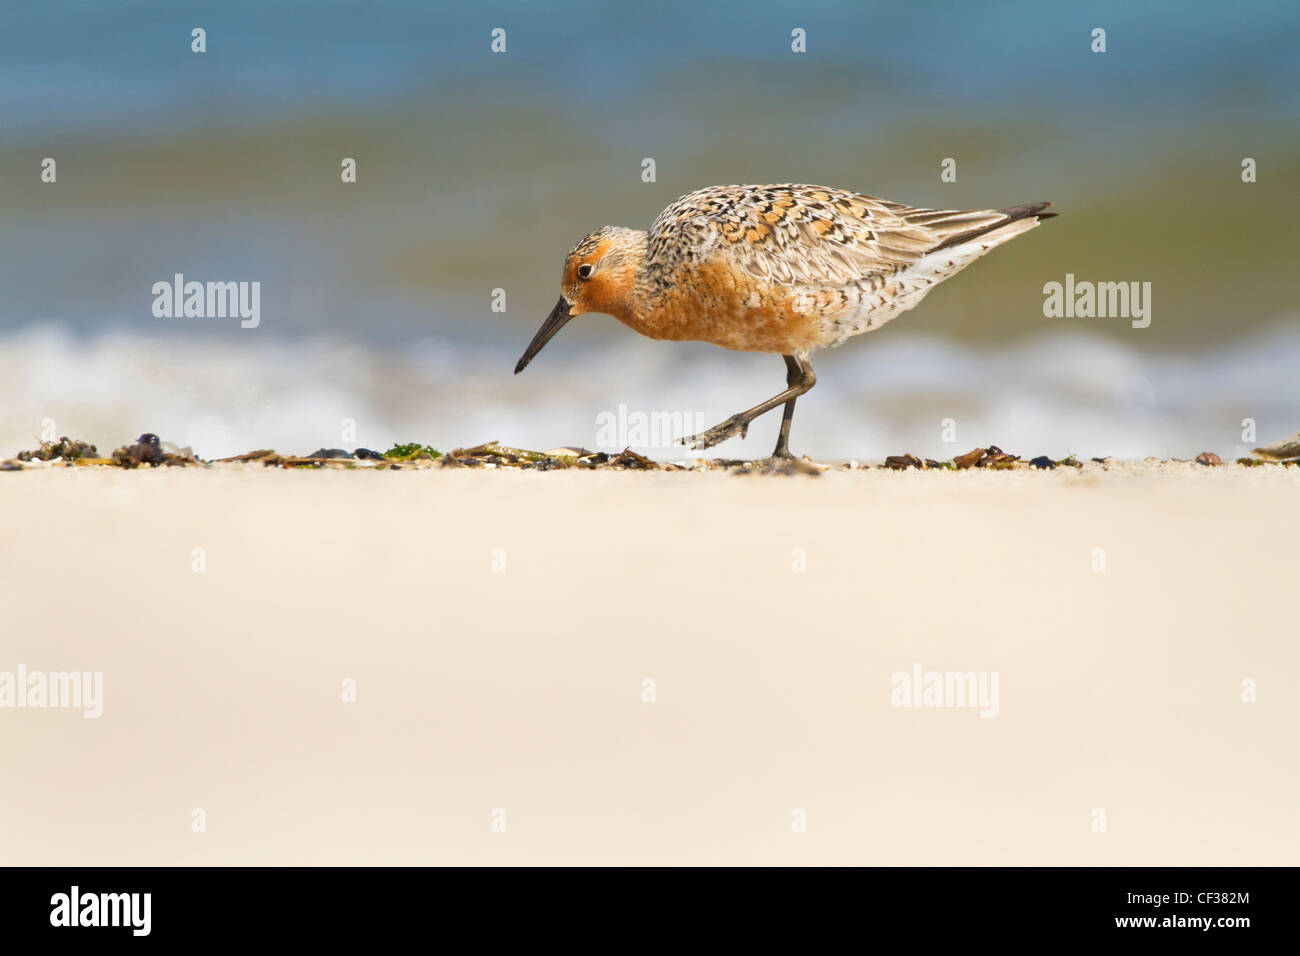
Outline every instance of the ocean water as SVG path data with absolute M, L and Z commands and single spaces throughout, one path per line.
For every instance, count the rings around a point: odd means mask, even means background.
M 28 446 L 49 427 L 111 447 L 148 429 L 212 457 L 269 445 L 292 451 L 408 440 L 459 446 L 493 438 L 534 447 L 596 442 L 601 421 L 680 415 L 705 428 L 782 387 L 780 359 L 641 340 L 609 319 L 576 321 L 518 378 L 508 372 L 555 299 L 562 256 L 584 233 L 606 222 L 644 227 L 678 195 L 714 183 L 801 181 L 845 187 L 921 205 L 983 208 L 1048 198 L 1060 216 L 975 265 L 890 326 L 817 359 L 819 386 L 798 404 L 794 448 L 824 457 L 873 457 L 903 451 L 949 457 L 938 423 L 953 418 L 959 451 L 990 441 L 1017 452 L 1179 456 L 1242 447 L 1241 419 L 1256 419 L 1262 440 L 1298 429 L 1294 222 L 1299 221 L 1300 5 L 1276 2 L 1151 4 L 931 3 L 657 3 L 652 6 L 495 3 L 55 1 L 0 9 L 0 455 Z M 1151 282 L 1155 311 L 1150 329 L 1113 321 L 1044 319 L 1042 287 L 1069 274 L 1085 280 Z M 156 318 L 152 286 L 178 274 L 201 281 L 260 282 L 261 324 Z M 773 417 L 720 454 L 766 454 L 777 423 Z M 190 52 L 190 31 L 207 29 L 207 53 Z M 357 160 L 358 182 L 340 182 L 342 158 Z M 1107 29 L 1107 52 L 1090 52 L 1094 28 Z M 956 183 L 938 178 L 945 157 L 957 161 Z M 807 53 L 791 51 L 791 30 L 806 31 Z M 44 159 L 57 161 L 57 182 L 40 180 Z M 506 30 L 507 52 L 490 51 L 495 28 Z M 639 448 L 669 459 L 677 450 L 654 442 Z M 1255 183 L 1240 178 L 1245 157 L 1259 166 Z

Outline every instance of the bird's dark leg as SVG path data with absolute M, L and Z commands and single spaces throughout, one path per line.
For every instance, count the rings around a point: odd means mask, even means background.
M 772 458 L 787 458 L 791 457 L 788 447 L 788 437 L 796 400 L 792 398 L 785 403 L 777 444 L 773 452 Z M 791 355 L 784 355 L 783 358 L 787 367 L 787 386 L 792 387 L 803 378 L 803 368 L 797 358 Z
M 788 372 L 786 390 L 750 409 L 732 416 L 722 423 L 699 434 L 683 439 L 683 443 L 690 444 L 697 450 L 711 447 L 736 435 L 745 436 L 748 426 L 753 420 L 780 405 L 785 405 L 780 436 L 774 457 L 790 457 L 787 448 L 789 425 L 793 412 L 794 403 L 797 398 L 812 388 L 816 381 L 814 372 L 806 360 L 802 361 L 791 355 L 785 355 Z

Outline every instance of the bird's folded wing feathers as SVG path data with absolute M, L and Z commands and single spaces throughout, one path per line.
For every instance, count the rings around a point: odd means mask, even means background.
M 756 278 L 783 284 L 839 284 L 895 274 L 940 247 L 974 237 L 1036 210 L 1026 207 L 1004 210 L 940 210 L 911 207 L 864 195 L 817 186 L 783 185 L 755 187 L 716 187 L 688 195 L 664 210 L 649 231 L 650 254 L 681 260 L 721 257 Z

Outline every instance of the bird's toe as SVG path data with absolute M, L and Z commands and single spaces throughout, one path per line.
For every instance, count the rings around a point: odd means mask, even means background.
M 698 450 L 709 448 L 737 435 L 743 438 L 747 435 L 749 420 L 740 415 L 736 415 L 718 425 L 698 434 L 682 439 L 682 443 L 690 445 L 693 449 Z

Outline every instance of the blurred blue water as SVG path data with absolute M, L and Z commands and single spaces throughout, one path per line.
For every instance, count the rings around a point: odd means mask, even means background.
M 493 26 L 507 29 L 510 62 L 529 77 L 529 89 L 588 112 L 610 103 L 624 106 L 612 120 L 636 118 L 635 100 L 653 95 L 646 84 L 666 71 L 700 72 L 710 61 L 761 64 L 788 55 L 791 28 L 807 30 L 811 69 L 845 64 L 908 79 L 880 104 L 901 110 L 939 98 L 953 110 L 1008 112 L 1125 93 L 1119 104 L 1155 118 L 1173 109 L 1195 123 L 1197 109 L 1230 92 L 1237 110 L 1294 121 L 1300 101 L 1300 6 L 1289 0 L 1224 4 L 1207 0 L 1136 4 L 1119 0 L 1070 5 L 1018 0 L 988 3 L 741 2 L 709 4 L 680 0 L 630 5 L 564 3 L 445 3 L 391 0 L 343 3 L 246 0 L 199 2 L 51 0 L 38 4 L 6 3 L 0 13 L 0 103 L 5 143 L 36 132 L 75 131 L 134 134 L 166 127 L 196 128 L 218 118 L 246 121 L 288 113 L 375 105 L 434 87 L 446 95 L 473 99 L 476 85 L 490 81 L 502 65 L 484 56 Z M 1099 71 L 1086 42 L 1096 25 L 1108 29 L 1107 69 Z M 201 61 L 189 52 L 188 33 L 196 25 L 208 30 L 209 51 Z M 826 96 L 861 108 L 852 91 L 827 89 Z

